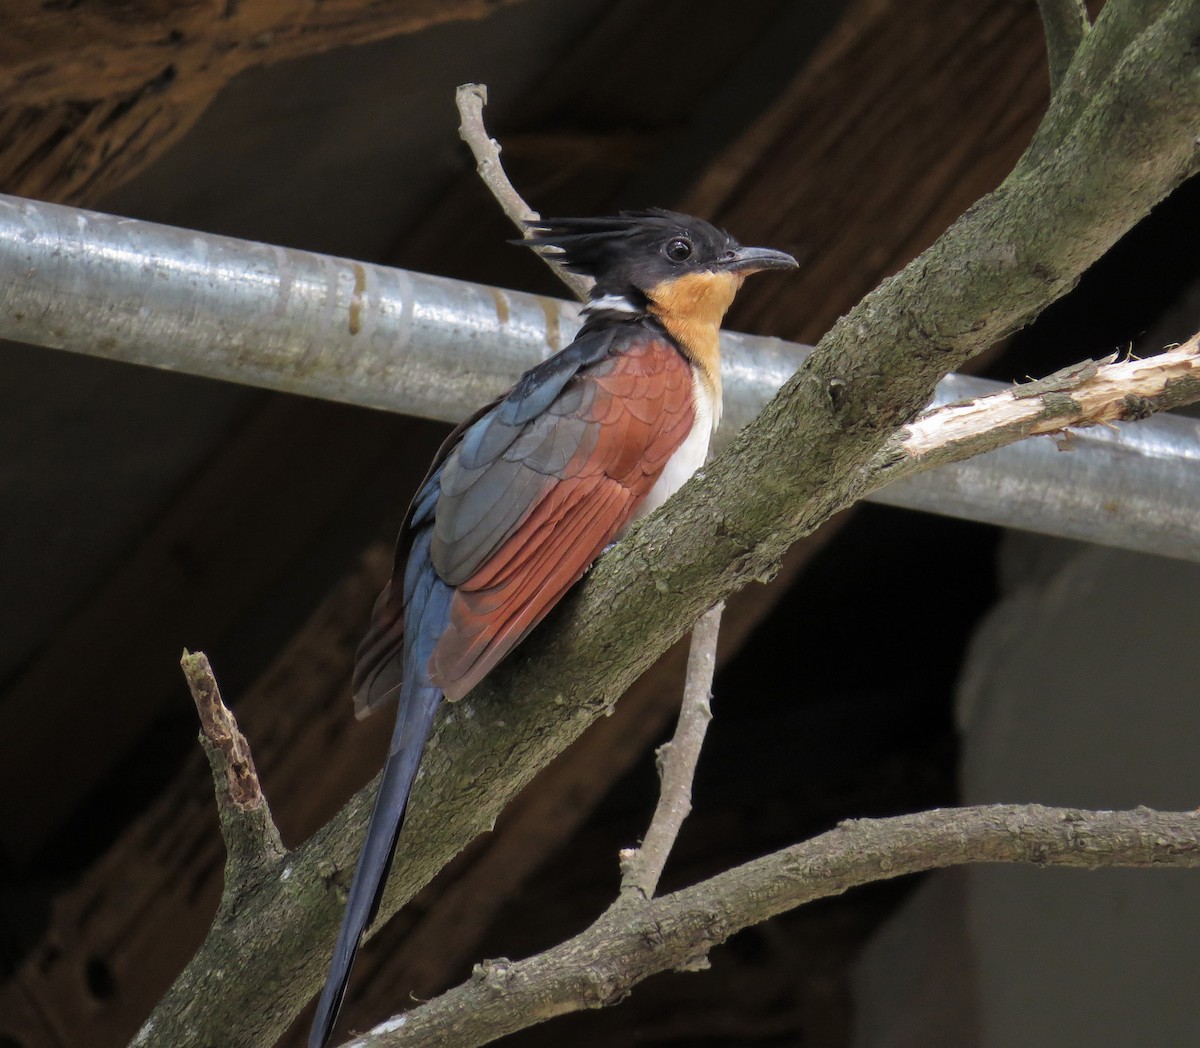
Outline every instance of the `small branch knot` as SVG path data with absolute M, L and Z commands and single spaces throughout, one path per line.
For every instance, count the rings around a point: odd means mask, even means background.
M 838 378 L 832 378 L 827 384 L 826 390 L 832 408 L 835 414 L 840 412 L 844 403 L 848 384 L 844 379 Z
M 625 982 L 595 966 L 587 966 L 581 972 L 581 998 L 587 1007 L 599 1008 L 614 1005 L 628 997 L 631 991 Z
M 1131 393 L 1123 397 L 1123 418 L 1127 421 L 1141 421 L 1156 413 L 1155 405 L 1150 399 Z
M 509 983 L 511 976 L 512 962 L 507 958 L 488 959 L 476 964 L 472 970 L 471 981 L 482 985 L 491 992 L 498 994 L 503 993 Z

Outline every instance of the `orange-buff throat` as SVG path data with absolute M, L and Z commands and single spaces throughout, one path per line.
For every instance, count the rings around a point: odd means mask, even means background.
M 744 280 L 744 274 L 729 272 L 697 272 L 659 283 L 649 290 L 650 311 L 663 325 L 699 369 L 703 380 L 720 403 L 721 390 L 719 326 Z

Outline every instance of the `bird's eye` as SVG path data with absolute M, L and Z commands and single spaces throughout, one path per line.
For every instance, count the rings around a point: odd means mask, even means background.
M 677 262 L 681 262 L 686 260 L 692 255 L 693 249 L 692 243 L 687 239 L 683 237 L 676 237 L 669 241 L 664 248 L 665 253 L 670 260 Z

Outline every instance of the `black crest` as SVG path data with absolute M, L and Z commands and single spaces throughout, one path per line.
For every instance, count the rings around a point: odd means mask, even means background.
M 611 217 L 542 219 L 529 222 L 532 238 L 513 242 L 535 248 L 558 249 L 554 257 L 570 270 L 593 277 L 598 282 L 593 295 L 643 293 L 662 280 L 679 273 L 712 266 L 739 248 L 737 241 L 705 220 L 658 208 L 623 212 Z

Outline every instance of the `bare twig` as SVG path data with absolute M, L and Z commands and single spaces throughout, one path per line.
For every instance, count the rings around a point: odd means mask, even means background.
M 527 232 L 526 223 L 539 219 L 540 215 L 527 204 L 510 182 L 499 160 L 501 146 L 488 133 L 483 121 L 483 109 L 487 102 L 487 85 L 469 83 L 457 87 L 455 98 L 461 121 L 459 129 L 460 138 L 469 146 L 477 162 L 477 173 L 506 214 L 523 236 Z
M 1038 0 L 1040 12 L 1045 32 L 1051 92 L 1055 93 L 1090 25 L 1087 11 L 1083 0 Z
M 510 182 L 499 159 L 501 148 L 498 142 L 490 137 L 483 122 L 483 109 L 487 101 L 487 86 L 482 84 L 463 84 L 456 89 L 456 102 L 461 120 L 459 134 L 475 156 L 479 176 L 523 237 L 529 239 L 528 222 L 538 220 L 541 216 L 527 204 Z M 539 255 L 579 300 L 587 302 L 593 282 L 582 275 L 570 272 L 556 262 L 552 254 L 540 250 Z
M 613 907 L 586 931 L 547 952 L 519 962 L 497 960 L 478 966 L 469 980 L 436 999 L 376 1027 L 347 1048 L 418 1048 L 438 1045 L 471 1048 L 557 1015 L 617 1002 L 646 977 L 667 970 L 689 970 L 707 965 L 707 952 L 739 930 L 806 903 L 839 894 L 854 886 L 934 869 L 981 862 L 1023 863 L 1093 869 L 1107 867 L 1200 868 L 1200 812 L 1160 813 L 1144 808 L 1123 812 L 1093 812 L 1037 806 L 996 805 L 934 811 L 892 818 L 849 821 L 821 836 L 735 868 L 689 888 L 638 904 Z
M 658 750 L 661 786 L 658 803 L 642 845 L 638 848 L 624 850 L 621 854 L 622 877 L 621 897 L 652 898 L 683 821 L 691 811 L 691 789 L 697 763 L 711 716 L 710 703 L 721 617 L 724 607 L 723 601 L 711 609 L 698 621 L 692 632 L 684 694 L 677 726 L 673 738 Z
M 1058 434 L 1068 428 L 1142 419 L 1158 411 L 1195 401 L 1200 394 L 1200 332 L 1183 344 L 1150 357 L 1120 361 L 1086 361 L 1043 379 L 972 401 L 932 409 L 898 432 L 874 463 L 871 489 L 930 466 L 957 460 L 1036 434 Z
M 201 723 L 200 741 L 212 770 L 221 830 L 227 849 L 226 875 L 222 909 L 234 890 L 263 867 L 278 864 L 286 854 L 259 781 L 248 742 L 240 730 L 233 714 L 224 704 L 207 656 L 203 652 L 191 653 L 185 650 L 181 658 L 181 667 L 195 703 Z

